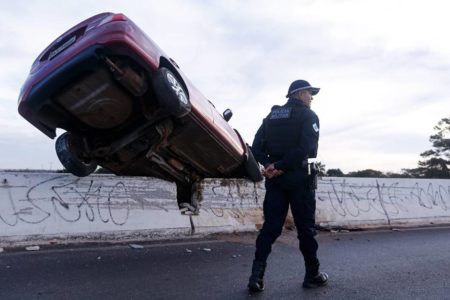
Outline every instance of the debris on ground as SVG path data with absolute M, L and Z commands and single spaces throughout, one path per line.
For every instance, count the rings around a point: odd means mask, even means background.
M 331 228 L 330 233 L 346 233 L 350 232 L 350 230 L 344 229 L 332 229 Z
M 237 255 L 235 254 L 231 256 L 234 258 L 236 258 L 242 256 L 239 254 Z
M 98 255 L 97 260 L 101 260 L 101 256 L 99 256 Z
M 144 246 L 137 244 L 129 244 L 129 247 L 133 249 L 143 249 L 144 247 Z
M 0 248 L 0 253 L 4 252 L 4 249 L 2 248 Z
M 211 252 L 211 249 L 209 248 L 203 248 L 202 250 L 206 252 Z
M 28 251 L 39 251 L 40 249 L 40 247 L 38 246 L 29 246 L 24 248 Z
M 192 253 L 192 250 L 191 250 L 187 248 L 185 250 L 186 253 Z

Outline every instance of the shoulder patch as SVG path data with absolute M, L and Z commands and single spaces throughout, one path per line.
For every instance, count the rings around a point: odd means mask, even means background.
M 273 109 L 270 115 L 269 119 L 273 120 L 278 119 L 289 119 L 291 116 L 292 108 L 290 107 L 280 107 Z
M 317 124 L 318 123 L 313 123 L 313 125 L 312 126 L 315 132 L 319 132 L 319 128 Z

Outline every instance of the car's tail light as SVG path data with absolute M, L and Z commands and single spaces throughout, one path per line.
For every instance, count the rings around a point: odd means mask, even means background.
M 124 14 L 120 13 L 119 14 L 115 14 L 108 16 L 101 21 L 98 25 L 99 26 L 101 26 L 107 23 L 117 21 L 127 21 L 128 19 Z

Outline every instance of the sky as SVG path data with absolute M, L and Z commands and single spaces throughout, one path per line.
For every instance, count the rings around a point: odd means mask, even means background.
M 239 131 L 247 142 L 251 143 L 256 131 L 272 106 L 285 104 L 287 88 L 294 79 L 305 79 L 322 89 L 314 98 L 312 108 L 320 118 L 320 136 L 318 160 L 325 164 L 327 169 L 338 168 L 345 172 L 371 168 L 385 172 L 399 172 L 404 168 L 416 168 L 420 153 L 431 148 L 429 137 L 438 121 L 450 115 L 450 41 L 448 37 L 450 1 L 357 0 L 227 1 L 174 0 L 156 1 L 17 0 L 13 1 L 0 0 L 0 169 L 61 169 L 54 147 L 54 142 L 22 118 L 17 111 L 17 98 L 33 61 L 47 45 L 68 29 L 92 15 L 107 11 L 124 13 L 151 37 L 178 65 L 199 90 L 221 111 L 230 108 L 234 114 L 230 124 Z

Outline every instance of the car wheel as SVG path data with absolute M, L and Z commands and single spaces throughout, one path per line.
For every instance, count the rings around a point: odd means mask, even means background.
M 244 166 L 246 173 L 250 180 L 257 182 L 263 180 L 263 177 L 258 163 L 254 157 L 250 148 L 247 145 L 248 157 L 246 161 L 245 160 Z
M 159 69 L 153 79 L 153 84 L 157 99 L 161 107 L 168 112 L 176 117 L 182 117 L 189 113 L 191 109 L 190 100 L 189 102 L 188 96 L 185 90 L 175 75 L 168 69 L 163 67 Z
M 87 176 L 96 170 L 97 166 L 94 162 L 86 162 L 82 160 L 79 156 L 79 149 L 78 149 L 82 142 L 80 138 L 69 132 L 66 132 L 57 138 L 55 145 L 56 153 L 61 163 L 66 170 L 74 175 L 79 177 L 83 177 Z

